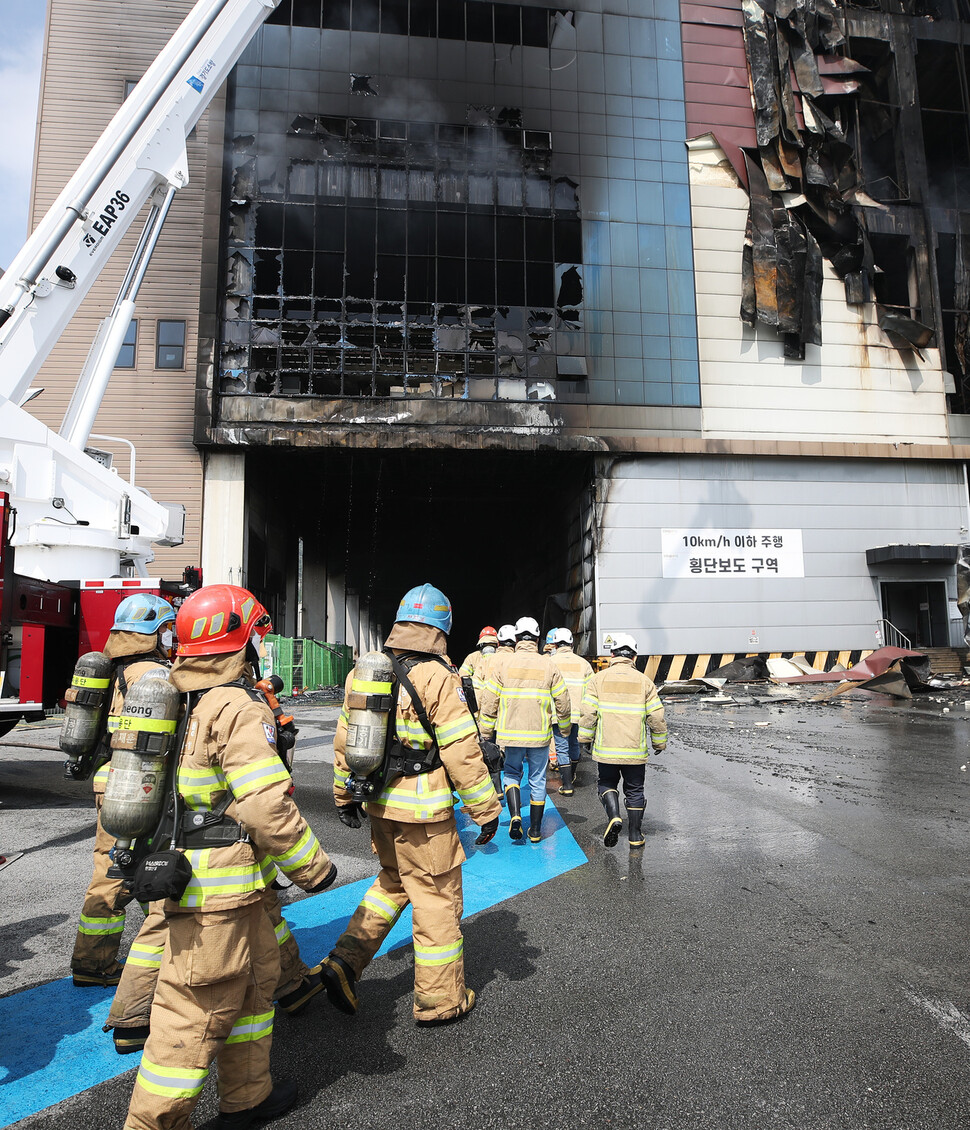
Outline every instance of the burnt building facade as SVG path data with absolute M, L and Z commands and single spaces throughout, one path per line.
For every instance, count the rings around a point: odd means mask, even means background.
M 592 654 L 610 631 L 632 631 L 653 654 L 870 648 L 881 642 L 889 619 L 921 647 L 957 641 L 955 551 L 923 552 L 967 540 L 965 344 L 970 304 L 963 226 L 968 115 L 963 11 L 901 5 L 760 5 L 754 0 L 585 0 L 570 9 L 469 0 L 282 0 L 240 61 L 195 143 L 205 241 L 176 232 L 170 252 L 198 281 L 187 308 L 183 395 L 194 416 L 186 474 L 203 495 L 201 554 L 209 579 L 242 579 L 272 604 L 282 629 L 367 646 L 377 641 L 404 589 L 430 578 L 453 597 L 462 644 L 482 625 L 528 614 L 571 627 Z M 116 0 L 107 0 L 97 18 L 122 28 L 102 50 L 118 72 L 137 79 L 141 46 Z M 69 27 L 73 0 L 53 0 L 46 91 L 58 92 L 57 47 L 88 32 Z M 148 7 L 141 14 L 159 33 L 175 16 Z

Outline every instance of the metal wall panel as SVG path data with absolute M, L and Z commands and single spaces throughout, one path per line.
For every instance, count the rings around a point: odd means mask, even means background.
M 682 457 L 640 458 L 615 463 L 598 482 L 600 540 L 597 555 L 598 638 L 608 631 L 627 631 L 637 636 L 642 651 L 661 653 L 827 650 L 875 647 L 880 580 L 905 579 L 947 580 L 951 600 L 956 598 L 953 566 L 885 566 L 870 574 L 865 550 L 890 543 L 955 544 L 967 539 L 967 503 L 960 465 L 922 462 L 704 458 Z M 802 530 L 805 577 L 696 577 L 675 580 L 662 577 L 661 529 L 761 529 L 773 527 Z

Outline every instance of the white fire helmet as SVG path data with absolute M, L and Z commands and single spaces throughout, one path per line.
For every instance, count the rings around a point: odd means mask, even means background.
M 538 639 L 540 632 L 539 626 L 536 620 L 530 617 L 521 617 L 516 622 L 514 631 L 517 639 L 525 635 L 530 635 Z
M 511 624 L 504 624 L 498 629 L 497 637 L 500 644 L 514 644 L 515 640 L 515 626 Z
M 614 655 L 624 649 L 628 649 L 632 651 L 635 656 L 638 652 L 637 643 L 633 636 L 625 633 L 617 633 L 611 636 L 610 645 L 610 650 Z
M 571 647 L 574 642 L 573 632 L 566 628 L 557 628 L 553 634 L 552 639 L 552 643 L 556 646 L 566 646 Z

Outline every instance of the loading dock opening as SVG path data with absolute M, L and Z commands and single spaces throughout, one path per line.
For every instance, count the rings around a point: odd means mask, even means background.
M 380 642 L 392 622 L 401 596 L 410 587 L 430 580 L 452 600 L 455 615 L 449 653 L 457 662 L 473 647 L 483 624 L 499 625 L 527 614 L 538 618 L 543 629 L 566 624 L 578 633 L 592 616 L 589 521 L 593 457 L 553 452 L 251 449 L 246 456 L 246 503 L 248 518 L 246 581 L 272 611 L 278 631 L 295 634 L 298 597 L 297 577 L 300 539 L 302 543 L 303 634 L 351 644 L 362 651 Z

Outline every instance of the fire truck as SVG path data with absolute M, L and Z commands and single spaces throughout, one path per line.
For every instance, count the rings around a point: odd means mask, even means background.
M 137 296 L 176 193 L 188 183 L 187 137 L 251 39 L 280 0 L 199 0 L 127 99 L 0 280 L 0 736 L 22 719 L 35 720 L 58 701 L 70 679 L 77 655 L 104 646 L 117 603 L 132 591 L 149 591 L 178 602 L 202 582 L 200 570 L 190 567 L 177 583 L 148 575 L 154 546 L 178 546 L 184 539 L 184 508 L 159 502 L 106 465 L 88 445 L 97 412 L 135 311 Z M 51 430 L 28 411 L 32 381 L 126 232 L 147 205 L 141 233 L 114 305 L 100 325 L 58 432 Z

